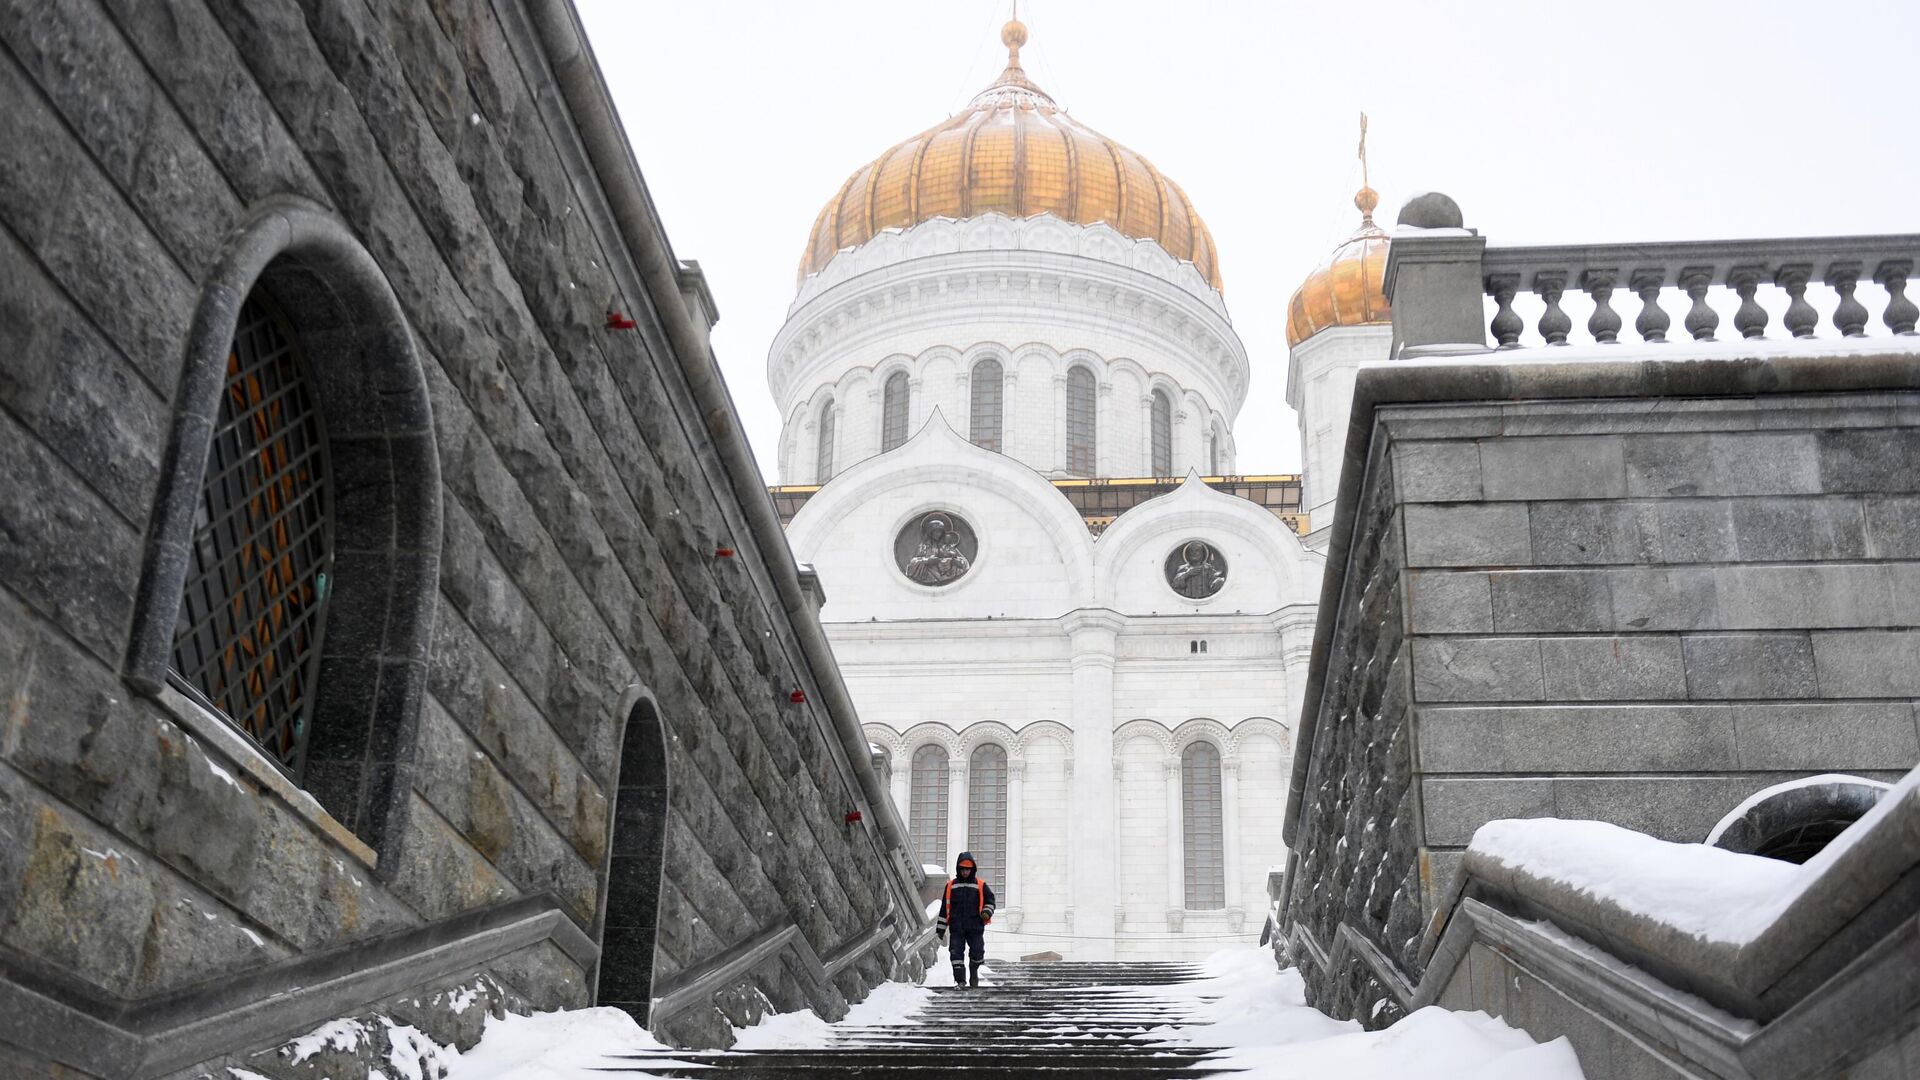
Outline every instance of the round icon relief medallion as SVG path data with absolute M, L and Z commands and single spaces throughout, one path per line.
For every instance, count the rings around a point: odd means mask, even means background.
M 894 556 L 898 567 L 909 579 L 924 585 L 937 587 L 950 584 L 967 574 L 978 555 L 978 542 L 974 530 L 966 520 L 949 511 L 936 510 L 924 513 L 908 521 L 894 540 Z
M 1204 541 L 1195 539 L 1187 541 L 1170 552 L 1164 564 L 1164 573 L 1169 586 L 1177 593 L 1189 599 L 1199 600 L 1208 598 L 1219 592 L 1226 582 L 1228 569 L 1225 556 L 1214 546 Z

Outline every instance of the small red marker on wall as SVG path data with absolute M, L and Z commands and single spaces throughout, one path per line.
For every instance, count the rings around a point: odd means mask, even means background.
M 795 689 L 790 692 L 789 699 L 791 703 L 805 703 L 807 699 L 805 692 L 799 689 Z
M 612 311 L 607 314 L 606 323 L 606 328 L 613 330 L 631 330 L 637 328 L 637 323 L 620 312 Z
M 846 813 L 844 820 L 846 824 L 852 824 L 860 822 L 863 820 L 862 812 L 858 810 L 852 810 Z
M 735 556 L 735 549 L 728 547 L 716 547 L 714 550 L 715 557 L 722 558 L 730 558 Z

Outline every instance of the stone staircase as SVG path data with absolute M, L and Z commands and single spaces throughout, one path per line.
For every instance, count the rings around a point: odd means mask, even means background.
M 936 987 L 933 999 L 910 1022 L 871 1027 L 837 1027 L 832 1045 L 822 1048 L 725 1052 L 662 1052 L 625 1057 L 608 1071 L 643 1072 L 657 1077 L 768 1080 L 790 1077 L 863 1077 L 1044 1076 L 1052 1080 L 1104 1077 L 1163 1078 L 1215 1076 L 1225 1070 L 1209 1065 L 1214 1049 L 1156 1043 L 1160 1030 L 1202 1022 L 1181 1004 L 1125 992 L 1125 988 L 1166 986 L 1199 978 L 1198 968 L 1169 963 L 1027 963 L 990 961 L 985 972 L 991 984 L 975 989 Z

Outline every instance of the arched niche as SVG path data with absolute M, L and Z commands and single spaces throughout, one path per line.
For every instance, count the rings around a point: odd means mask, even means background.
M 642 696 L 629 709 L 622 738 L 612 810 L 613 822 L 600 928 L 601 952 L 595 978 L 595 999 L 599 1005 L 616 1007 L 630 1014 L 643 1028 L 648 1024 L 664 859 L 669 782 L 665 733 L 656 705 L 650 697 Z
M 171 674 L 177 625 L 193 559 L 195 529 L 243 307 L 256 297 L 270 306 L 301 355 L 322 424 L 334 529 L 325 613 L 303 756 L 272 763 L 379 853 L 381 874 L 394 872 L 395 820 L 405 811 L 418 716 L 425 698 L 441 543 L 441 485 L 428 388 L 411 329 L 379 265 L 340 219 L 316 205 L 284 195 L 253 206 L 232 230 L 203 281 L 186 342 L 129 637 L 124 677 L 139 692 L 158 696 L 170 686 L 192 697 L 195 689 Z

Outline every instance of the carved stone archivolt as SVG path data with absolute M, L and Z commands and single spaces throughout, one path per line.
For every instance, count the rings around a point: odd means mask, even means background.
M 1211 544 L 1198 539 L 1187 541 L 1169 553 L 1164 565 L 1166 580 L 1175 592 L 1188 599 L 1201 600 L 1217 594 L 1225 585 L 1227 578 L 1227 562 L 1224 555 Z
M 958 515 L 946 510 L 935 510 L 919 515 L 907 523 L 895 538 L 894 555 L 899 569 L 910 579 L 920 584 L 935 587 L 951 584 L 967 574 L 978 555 L 978 540 L 971 525 Z

